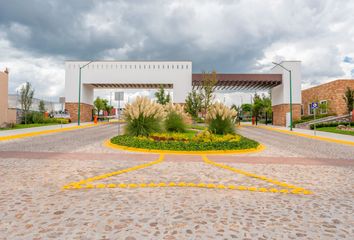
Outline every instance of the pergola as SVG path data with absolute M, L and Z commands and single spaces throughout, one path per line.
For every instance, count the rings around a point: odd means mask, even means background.
M 217 78 L 218 82 L 216 83 L 215 90 L 235 91 L 239 91 L 260 90 L 260 91 L 264 90 L 268 90 L 282 83 L 282 74 L 217 74 Z M 192 84 L 193 88 L 200 88 L 202 83 L 203 78 L 203 74 L 192 74 Z
M 173 84 L 148 84 L 144 83 L 130 84 L 132 83 L 127 84 L 115 83 L 109 84 L 102 83 L 98 84 L 88 84 L 98 89 L 112 88 L 129 89 L 157 89 L 161 87 L 161 86 L 166 89 L 171 89 L 173 88 Z

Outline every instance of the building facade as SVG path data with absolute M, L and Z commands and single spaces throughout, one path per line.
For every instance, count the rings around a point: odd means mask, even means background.
M 354 91 L 354 79 L 339 79 L 333 81 L 310 88 L 302 91 L 302 115 L 306 116 L 309 115 L 313 115 L 313 111 L 311 108 L 311 102 L 317 102 L 323 106 L 315 114 L 331 114 L 340 116 L 343 115 L 348 114 L 345 100 L 343 98 L 348 87 Z
M 4 125 L 5 124 L 12 123 L 16 123 L 16 111 L 9 109 L 8 104 L 8 84 L 9 74 L 8 69 L 3 70 L 5 71 L 0 71 L 0 127 Z
M 167 89 L 173 89 L 173 103 L 184 103 L 186 98 L 193 88 L 200 87 L 202 75 L 197 73 L 193 74 L 191 61 L 66 61 L 65 66 L 65 108 L 70 114 L 72 121 L 78 121 L 79 100 L 80 102 L 80 121 L 91 121 L 93 108 L 94 89 L 110 88 L 123 89 L 156 89 L 161 86 Z M 269 73 L 261 74 L 217 74 L 217 81 L 216 88 L 226 91 L 257 91 L 272 90 L 273 118 L 274 124 L 285 126 L 290 124 L 289 119 L 285 116 L 289 116 L 290 107 L 290 99 L 289 94 L 290 84 L 290 79 L 287 71 L 278 66 L 272 69 Z M 301 62 L 297 61 L 283 61 L 281 65 L 292 71 L 293 120 L 300 119 L 301 99 Z

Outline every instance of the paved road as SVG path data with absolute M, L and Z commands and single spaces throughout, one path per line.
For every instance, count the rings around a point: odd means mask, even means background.
M 94 127 L 81 129 L 65 132 L 49 134 L 45 135 L 41 135 L 29 138 L 18 139 L 7 141 L 0 142 L 0 151 L 18 151 L 45 152 L 90 152 L 104 151 L 104 149 L 100 147 L 105 140 L 117 135 L 118 129 L 118 124 L 104 124 Z
M 343 159 L 354 160 L 354 147 L 349 145 L 339 144 L 333 143 L 301 137 L 294 135 L 290 135 L 278 132 L 260 128 L 250 127 L 242 127 L 237 131 L 241 134 L 245 136 L 258 141 L 265 145 L 267 149 L 263 152 L 252 155 L 267 156 L 295 157 L 318 158 Z
M 98 127 L 4 142 L 0 142 L 0 239 L 165 239 L 351 239 L 354 234 L 354 219 L 352 214 L 354 210 L 354 166 L 345 162 L 352 162 L 353 156 L 344 152 L 352 153 L 351 147 L 317 141 L 254 128 L 243 128 L 239 130 L 242 134 L 260 141 L 268 147 L 265 151 L 249 155 L 229 156 L 224 161 L 231 166 L 299 186 L 313 191 L 315 195 L 292 195 L 217 189 L 181 188 L 96 189 L 86 190 L 61 190 L 62 186 L 68 183 L 134 166 L 158 158 L 157 154 L 142 154 L 122 153 L 102 147 L 102 141 L 116 134 L 117 125 L 104 125 Z M 200 156 L 168 156 L 165 162 L 137 171 L 131 172 L 101 180 L 96 183 L 116 183 L 185 181 L 221 184 L 238 184 L 260 187 L 270 187 L 269 183 L 241 175 L 205 164 L 200 161 Z M 209 156 L 212 160 L 223 161 L 223 157 Z M 311 145 L 319 151 L 315 155 L 309 150 Z M 269 164 L 256 164 L 259 159 L 266 163 L 269 158 Z

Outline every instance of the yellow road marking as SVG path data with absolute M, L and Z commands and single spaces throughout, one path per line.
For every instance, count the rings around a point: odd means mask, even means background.
M 84 184 L 90 186 L 85 188 L 94 188 L 98 185 L 92 185 L 91 182 L 108 178 L 114 176 L 142 169 L 162 162 L 163 160 L 164 162 L 164 154 L 160 154 L 159 158 L 157 160 L 147 163 L 120 170 L 89 178 L 77 182 L 73 182 L 68 184 L 63 187 L 65 189 L 78 189 L 82 188 Z M 104 183 L 103 185 L 97 184 L 100 186 L 97 188 L 105 188 L 105 187 Z M 113 188 L 113 185 L 109 186 Z M 121 187 L 124 185 L 120 185 Z M 126 185 L 123 186 L 126 187 Z
M 223 189 L 244 191 L 261 192 L 275 193 L 290 194 L 303 194 L 305 195 L 312 194 L 309 190 L 295 189 L 286 189 L 268 188 L 252 186 L 236 185 L 230 185 L 206 183 L 182 182 L 151 182 L 147 183 L 119 183 L 97 184 L 75 185 L 67 185 L 62 188 L 70 190 L 83 189 L 92 189 L 115 188 L 167 188 L 171 187 L 192 188 L 196 188 L 219 189 Z
M 98 125 L 105 124 L 107 123 L 101 123 L 99 124 L 89 124 L 81 126 L 75 126 L 63 128 L 55 129 L 44 130 L 35 132 L 24 133 L 22 134 L 18 134 L 7 136 L 0 136 L 0 141 L 4 141 L 9 140 L 22 138 L 31 137 L 39 135 L 61 132 L 70 131 L 78 129 L 93 127 Z
M 198 182 L 200 183 L 188 182 L 162 182 L 154 183 L 156 182 L 142 183 L 112 183 L 104 184 L 100 183 L 96 184 L 92 184 L 93 180 L 94 181 L 105 179 L 114 176 L 148 167 L 162 162 L 164 159 L 164 154 L 160 154 L 160 156 L 157 160 L 144 164 L 139 165 L 113 172 L 89 178 L 77 182 L 73 182 L 68 184 L 63 187 L 63 189 L 71 190 L 80 189 L 92 189 L 115 188 L 155 188 L 178 187 L 197 188 L 220 189 L 238 190 L 242 191 L 263 192 L 275 193 L 290 194 L 312 194 L 312 192 L 302 188 L 282 182 L 277 181 L 269 178 L 251 173 L 225 165 L 214 162 L 208 159 L 205 155 L 201 155 L 205 163 L 213 165 L 222 168 L 230 170 L 236 173 L 245 175 L 246 176 L 256 178 L 279 186 L 289 188 L 287 189 L 267 188 L 261 187 L 237 185 L 229 185 Z
M 282 129 L 273 128 L 271 127 L 261 126 L 243 125 L 246 126 L 250 126 L 269 130 L 283 133 L 291 135 L 294 135 L 307 138 L 319 140 L 329 142 L 354 146 L 354 142 L 352 141 L 342 140 L 330 138 L 328 137 L 316 136 L 308 134 L 291 131 Z
M 204 162 L 211 165 L 228 170 L 229 170 L 238 174 L 240 174 L 244 175 L 248 177 L 254 178 L 271 183 L 278 186 L 287 188 L 293 190 L 290 190 L 291 193 L 306 194 L 313 194 L 310 191 L 300 187 L 286 183 L 287 182 L 282 182 L 263 176 L 252 173 L 239 169 L 223 164 L 219 163 L 217 163 L 209 159 L 208 159 L 206 155 L 202 156 Z M 275 189 L 275 190 L 263 188 L 268 191 L 273 190 L 270 192 L 275 192 L 284 191 L 288 189 L 283 189 L 279 190 Z M 251 191 L 253 190 L 247 189 Z
M 109 148 L 134 152 L 154 153 L 163 154 L 185 155 L 199 155 L 203 154 L 214 155 L 223 154 L 221 155 L 228 154 L 242 154 L 258 152 L 262 151 L 265 149 L 265 145 L 259 144 L 257 148 L 244 149 L 238 150 L 224 150 L 202 151 L 184 151 L 162 150 L 148 149 L 129 147 L 115 144 L 111 143 L 110 139 L 109 139 L 104 142 L 104 146 Z

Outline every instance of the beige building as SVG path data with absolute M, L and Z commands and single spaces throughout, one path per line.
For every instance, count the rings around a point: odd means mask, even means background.
M 8 106 L 8 79 L 9 73 L 7 68 L 4 72 L 0 71 L 0 127 L 6 123 L 16 123 L 16 110 L 14 109 L 9 109 Z

